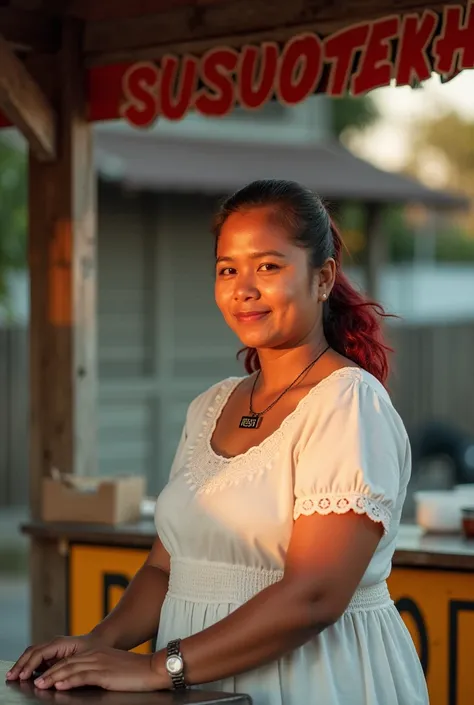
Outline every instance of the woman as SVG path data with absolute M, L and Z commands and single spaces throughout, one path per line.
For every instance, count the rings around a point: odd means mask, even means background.
M 225 201 L 216 218 L 216 300 L 225 320 L 246 347 L 247 377 L 225 379 L 191 402 L 168 484 L 157 500 L 156 522 L 159 539 L 115 610 L 87 636 L 63 638 L 27 650 L 12 670 L 9 679 L 28 678 L 43 661 L 49 667 L 36 686 L 63 689 L 89 684 L 116 690 L 149 690 L 196 686 L 250 694 L 255 705 L 297 705 L 309 702 L 324 705 L 425 705 L 428 701 L 426 684 L 414 646 L 386 587 L 411 466 L 410 448 L 405 429 L 384 387 L 389 367 L 377 317 L 385 316 L 380 306 L 363 300 L 341 272 L 341 239 L 320 199 L 296 183 L 263 180 L 250 184 Z M 158 628 L 157 652 L 151 657 L 124 651 L 152 638 Z

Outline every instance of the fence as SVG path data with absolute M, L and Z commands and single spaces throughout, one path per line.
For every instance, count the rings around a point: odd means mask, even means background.
M 394 367 L 390 381 L 391 396 L 409 431 L 413 431 L 422 424 L 431 419 L 442 420 L 469 433 L 474 436 L 474 321 L 439 325 L 409 325 L 391 326 L 388 332 L 391 345 L 396 353 L 393 359 Z
M 474 322 L 459 324 L 411 326 L 403 325 L 390 327 L 389 334 L 391 345 L 396 350 L 395 366 L 390 382 L 390 389 L 393 400 L 410 432 L 415 432 L 418 427 L 430 419 L 444 420 L 469 432 L 474 436 Z M 28 454 L 28 337 L 26 329 L 0 329 L 0 506 L 25 504 L 27 500 Z
M 28 491 L 27 487 L 28 477 L 28 440 L 29 434 L 28 425 L 28 333 L 26 328 L 0 328 L 0 507 L 26 504 Z

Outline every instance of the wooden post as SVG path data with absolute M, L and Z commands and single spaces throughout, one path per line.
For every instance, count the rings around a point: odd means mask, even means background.
M 383 205 L 378 203 L 368 203 L 366 206 L 366 246 L 364 262 L 365 272 L 365 291 L 368 297 L 378 300 L 380 292 L 379 282 L 382 269 L 386 262 L 386 239 L 381 227 L 383 219 Z
M 31 392 L 30 487 L 31 517 L 40 518 L 42 478 L 55 468 L 65 473 L 92 474 L 96 473 L 96 271 L 96 205 L 92 142 L 92 130 L 86 119 L 85 72 L 81 60 L 81 26 L 67 19 L 63 32 L 62 48 L 55 65 L 59 122 L 58 157 L 53 163 L 40 162 L 30 151 L 29 188 L 29 253 L 31 316 L 30 323 L 30 388 Z M 57 543 L 32 539 L 31 569 L 32 637 L 35 643 L 66 631 L 66 555 Z

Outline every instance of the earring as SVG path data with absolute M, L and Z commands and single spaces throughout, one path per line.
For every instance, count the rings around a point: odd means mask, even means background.
M 327 294 L 325 293 L 322 294 L 322 299 L 325 300 L 327 299 Z

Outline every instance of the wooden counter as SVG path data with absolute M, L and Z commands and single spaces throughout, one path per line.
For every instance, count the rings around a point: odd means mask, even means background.
M 418 527 L 411 525 L 402 525 L 399 532 L 398 545 L 393 562 L 393 566 L 445 568 L 449 569 L 474 571 L 474 540 L 467 541 L 460 535 L 425 535 Z M 155 527 L 151 520 L 143 520 L 137 523 L 112 526 L 103 526 L 95 524 L 31 522 L 23 527 L 23 532 L 39 538 L 61 540 L 72 543 L 140 548 L 149 549 L 156 535 Z
M 415 526 L 403 525 L 400 530 L 392 571 L 388 581 L 392 597 L 412 636 L 428 681 L 431 705 L 471 705 L 474 700 L 474 672 L 471 655 L 474 651 L 474 541 L 468 541 L 457 535 L 425 535 Z M 57 555 L 55 574 L 47 565 L 48 579 L 43 581 L 48 588 L 41 597 L 48 617 L 43 626 L 44 635 L 37 632 L 35 639 L 41 640 L 57 633 L 79 634 L 88 631 L 112 609 L 143 562 L 156 534 L 152 520 L 145 520 L 135 524 L 112 527 L 95 525 L 33 522 L 23 527 L 23 531 L 50 546 L 51 561 Z M 151 642 L 138 647 L 137 652 L 150 652 L 155 646 Z M 61 620 L 53 626 L 50 617 L 53 612 Z M 63 604 L 54 611 L 50 606 Z
M 53 689 L 41 691 L 34 687 L 33 681 L 9 683 L 5 682 L 5 675 L 12 664 L 0 660 L 0 705 L 31 705 L 35 703 L 48 703 L 59 705 L 99 705 L 251 705 L 251 699 L 245 695 L 189 690 L 184 693 L 176 692 L 129 693 L 111 692 L 96 688 L 78 689 L 60 692 Z

